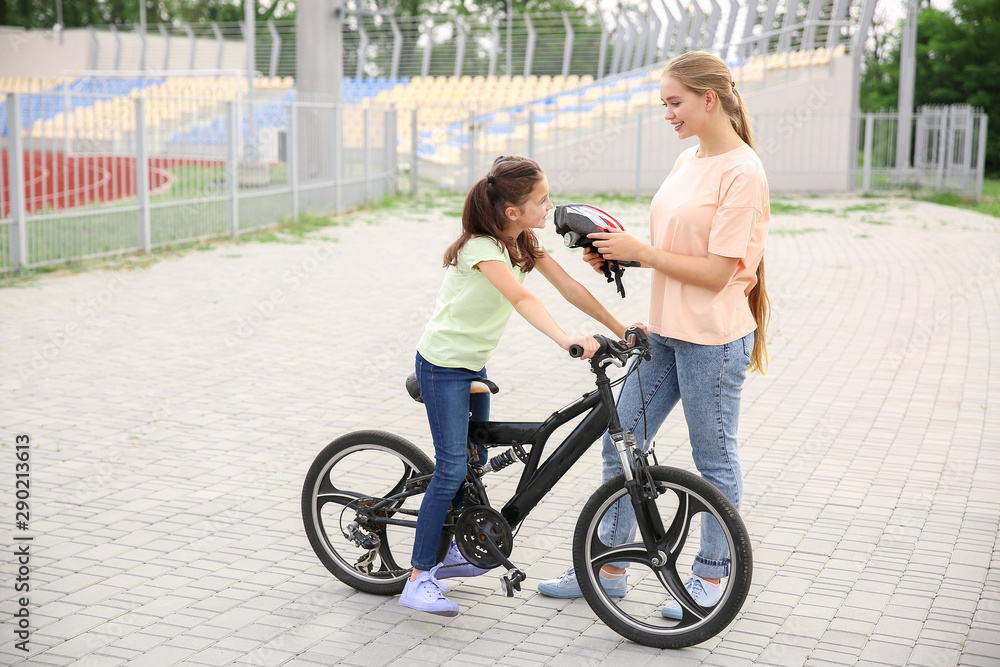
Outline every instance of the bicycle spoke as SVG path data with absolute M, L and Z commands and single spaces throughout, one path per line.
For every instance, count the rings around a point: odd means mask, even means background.
M 645 546 L 641 543 L 630 543 L 614 546 L 605 545 L 596 535 L 591 544 L 591 551 L 593 555 L 590 560 L 591 566 L 595 569 L 609 563 L 622 562 L 640 563 L 652 568 L 651 560 Z
M 692 521 L 698 514 L 709 511 L 707 507 L 697 499 L 693 497 L 683 489 L 674 487 L 669 489 L 677 496 L 677 509 L 669 527 L 659 543 L 665 548 L 668 558 L 668 563 L 674 564 L 684 547 L 691 528 Z
M 380 541 L 380 545 L 378 549 L 378 553 L 381 563 L 379 572 L 384 572 L 388 574 L 395 574 L 404 569 L 409 571 L 409 567 L 403 568 L 397 563 L 389 547 L 387 534 L 384 527 L 377 531 Z
M 396 484 L 387 492 L 383 495 L 390 497 L 402 492 L 408 482 L 418 475 L 413 474 L 417 471 L 412 468 L 408 467 L 404 469 L 403 474 Z
M 657 578 L 686 612 L 683 619 L 677 623 L 678 628 L 695 623 L 707 616 L 710 610 L 704 608 L 698 605 L 684 586 L 684 583 L 674 566 L 665 566 L 658 568 L 651 568 Z
M 369 496 L 348 491 L 337 491 L 332 493 L 317 495 L 317 508 L 323 508 L 326 504 L 331 502 L 339 505 L 348 506 L 356 501 L 368 498 Z

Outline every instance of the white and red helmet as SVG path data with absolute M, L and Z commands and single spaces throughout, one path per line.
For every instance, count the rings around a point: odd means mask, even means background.
M 624 226 L 611 214 L 593 205 L 577 203 L 559 205 L 555 207 L 554 220 L 556 231 L 563 236 L 566 247 L 593 249 L 593 240 L 588 238 L 589 233 L 625 231 Z M 640 266 L 639 262 L 606 260 L 603 267 L 608 282 L 615 282 L 620 293 L 624 298 L 625 292 L 621 279 L 625 266 Z
M 554 221 L 557 232 L 562 235 L 567 247 L 575 247 L 588 248 L 592 247 L 592 241 L 587 238 L 587 234 L 599 232 L 624 231 L 624 226 L 609 213 L 593 205 L 576 203 L 555 206 Z

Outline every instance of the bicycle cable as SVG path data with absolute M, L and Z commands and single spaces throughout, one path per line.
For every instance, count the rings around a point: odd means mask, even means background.
M 624 383 L 632 373 L 636 374 L 639 385 L 641 401 L 641 413 L 643 421 L 643 435 L 644 441 L 641 445 L 637 442 L 641 451 L 645 451 L 644 444 L 649 441 L 646 414 L 646 409 L 647 405 L 641 379 L 641 373 L 640 369 L 642 358 L 640 356 L 635 358 L 634 362 L 626 373 L 619 379 L 613 382 L 611 386 L 615 386 Z M 615 404 L 616 413 L 622 397 L 623 391 L 620 391 Z

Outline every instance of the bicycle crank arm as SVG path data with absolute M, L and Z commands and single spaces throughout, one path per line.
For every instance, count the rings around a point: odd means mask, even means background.
M 506 597 L 520 597 L 521 593 L 521 589 L 520 584 L 527 578 L 525 573 L 514 565 L 502 552 L 485 531 L 480 531 L 477 536 L 477 539 L 489 553 L 508 569 L 507 573 L 500 576 L 501 583 Z

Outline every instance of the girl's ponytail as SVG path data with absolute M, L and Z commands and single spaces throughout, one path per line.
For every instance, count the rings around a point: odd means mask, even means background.
M 523 205 L 536 185 L 544 178 L 544 173 L 535 161 L 525 157 L 515 156 L 500 156 L 494 162 L 488 175 L 478 180 L 469 191 L 464 204 L 462 218 L 462 232 L 458 239 L 449 246 L 444 255 L 444 266 L 456 265 L 461 249 L 473 235 L 488 236 L 507 248 L 513 266 L 517 266 L 527 273 L 533 270 L 535 263 L 541 252 L 534 234 L 530 229 L 526 230 L 516 239 L 509 239 L 503 231 L 506 220 L 505 208 Z

